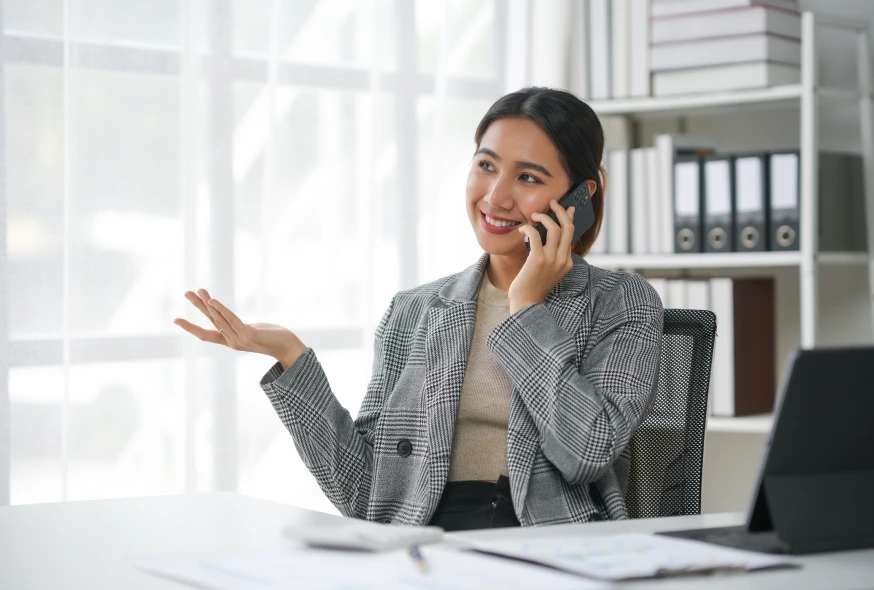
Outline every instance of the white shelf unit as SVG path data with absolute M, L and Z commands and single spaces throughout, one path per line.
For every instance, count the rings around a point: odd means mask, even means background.
M 799 267 L 802 260 L 801 252 L 762 252 L 756 253 L 638 255 L 589 255 L 586 260 L 592 265 L 610 269 L 663 270 L 713 269 L 742 268 L 766 268 Z M 868 264 L 868 254 L 863 252 L 818 252 L 816 259 L 819 264 L 834 265 L 854 265 L 863 266 Z
M 867 22 L 805 12 L 802 16 L 802 59 L 800 84 L 697 95 L 593 101 L 589 103 L 599 116 L 616 116 L 634 119 L 719 115 L 736 116 L 739 109 L 761 109 L 790 106 L 799 108 L 801 174 L 800 191 L 800 250 L 795 252 L 728 253 L 724 254 L 612 255 L 592 255 L 587 258 L 591 264 L 607 268 L 631 270 L 673 270 L 766 269 L 796 268 L 798 272 L 800 304 L 800 348 L 811 348 L 817 346 L 817 278 L 821 266 L 850 265 L 868 269 L 868 300 L 874 320 L 874 116 L 872 112 L 872 83 Z M 864 176 L 868 252 L 825 252 L 818 249 L 818 196 L 819 105 L 828 101 L 843 101 L 858 108 Z M 857 88 L 853 90 L 823 87 L 818 82 L 816 33 L 818 27 L 829 27 L 854 35 L 857 67 Z M 770 431 L 771 416 L 737 418 L 708 418 L 708 431 L 761 433 Z
M 707 428 L 709 432 L 728 433 L 761 434 L 769 434 L 773 424 L 773 415 L 763 415 L 759 416 L 729 417 L 708 417 Z

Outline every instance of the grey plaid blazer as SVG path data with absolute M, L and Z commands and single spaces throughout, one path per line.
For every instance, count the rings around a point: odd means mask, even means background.
M 659 296 L 641 276 L 593 268 L 574 254 L 573 267 L 550 293 L 543 304 L 531 304 L 499 324 L 486 341 L 513 384 L 508 431 L 508 473 L 515 512 L 522 526 L 628 518 L 623 495 L 628 476 L 628 442 L 654 398 L 662 338 L 663 311 Z M 308 349 L 286 372 L 278 363 L 262 378 L 261 385 L 293 439 L 301 456 L 331 502 L 345 515 L 374 521 L 427 525 L 440 499 L 447 478 L 455 420 L 476 313 L 476 295 L 489 258 L 485 253 L 478 262 L 463 272 L 396 294 L 376 331 L 372 378 L 356 420 L 338 402 L 312 349 Z

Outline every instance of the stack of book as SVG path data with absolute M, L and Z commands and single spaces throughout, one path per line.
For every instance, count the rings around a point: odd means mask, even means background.
M 658 96 L 726 91 L 800 83 L 800 53 L 801 19 L 797 0 L 652 0 L 650 67 L 652 74 L 652 94 Z
M 717 336 L 713 351 L 708 409 L 711 416 L 731 417 L 770 413 L 773 409 L 776 388 L 775 373 L 775 306 L 773 278 L 717 278 L 707 279 L 648 279 L 662 299 L 665 308 L 704 309 L 712 311 L 717 316 Z

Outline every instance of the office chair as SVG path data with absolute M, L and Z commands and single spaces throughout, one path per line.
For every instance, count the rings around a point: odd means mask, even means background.
M 664 326 L 657 396 L 645 419 L 632 437 L 629 447 L 631 461 L 625 501 L 631 518 L 640 518 L 700 514 L 702 469 L 707 407 L 712 355 L 716 332 L 716 316 L 709 310 L 665 309 Z

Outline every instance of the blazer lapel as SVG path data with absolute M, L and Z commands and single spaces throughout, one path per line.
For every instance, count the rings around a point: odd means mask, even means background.
M 443 492 L 448 473 L 456 416 L 476 318 L 476 297 L 488 260 L 488 254 L 484 254 L 478 262 L 443 285 L 438 292 L 438 299 L 428 311 L 428 325 L 425 340 L 426 371 L 423 395 L 428 431 L 429 492 L 435 508 Z
M 523 509 L 518 512 L 523 515 L 534 459 L 539 448 L 539 440 L 531 437 L 530 433 L 537 431 L 520 395 L 515 390 L 511 400 L 510 415 L 508 429 L 508 462 L 511 493 L 515 506 Z M 547 296 L 544 303 L 557 323 L 572 336 L 578 334 L 585 319 L 585 312 L 590 300 L 588 293 L 584 288 L 588 283 L 590 269 L 583 259 L 574 255 L 574 266 Z M 581 365 L 581 358 L 576 361 Z M 582 350 L 577 350 L 578 356 Z
M 429 488 L 435 506 L 443 492 L 449 467 L 456 416 L 476 317 L 476 301 L 456 303 L 444 308 L 431 308 L 428 313 L 428 329 L 425 342 L 426 372 L 424 391 L 425 412 L 428 425 L 430 476 Z

